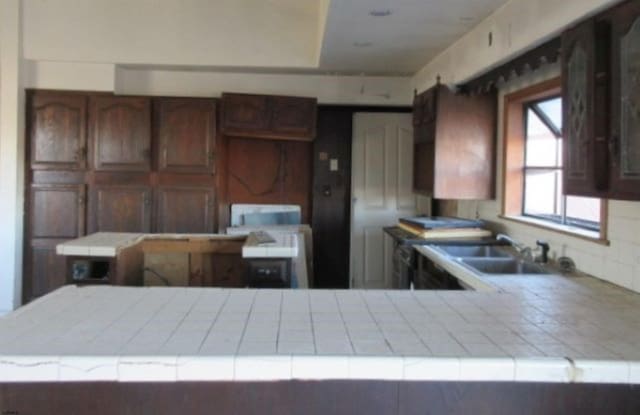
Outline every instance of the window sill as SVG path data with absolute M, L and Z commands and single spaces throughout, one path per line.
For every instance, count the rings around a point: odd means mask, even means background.
M 506 220 L 532 226 L 542 229 L 582 239 L 588 241 L 608 246 L 610 244 L 605 235 L 602 235 L 598 232 L 588 230 L 576 227 L 558 224 L 556 224 L 546 221 L 529 217 L 509 215 L 499 215 L 500 218 Z

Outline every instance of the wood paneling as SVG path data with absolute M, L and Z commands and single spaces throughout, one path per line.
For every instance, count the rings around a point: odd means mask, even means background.
M 278 135 L 294 137 L 315 137 L 316 133 L 316 103 L 315 99 L 291 97 L 273 97 L 271 103 L 273 107 L 272 120 L 271 120 L 273 132 Z
M 147 186 L 103 185 L 97 185 L 90 189 L 89 208 L 89 233 L 100 232 L 137 232 L 146 233 L 151 232 L 151 188 Z
M 358 413 L 391 415 L 446 414 L 502 415 L 573 414 L 587 415 L 598 414 L 634 415 L 640 413 L 640 391 L 638 385 L 616 384 L 584 384 L 492 382 L 429 382 L 350 380 L 332 380 L 328 381 L 227 382 L 99 382 L 89 383 L 71 382 L 5 383 L 0 386 L 0 409 L 8 414 L 70 414 L 90 413 L 94 415 L 111 414 L 159 414 L 182 413 L 193 415 L 210 414 L 213 401 L 217 414 L 267 414 L 344 415 Z
M 351 185 L 351 143 L 353 110 L 349 108 L 325 108 L 321 107 L 318 112 L 318 133 L 313 145 L 313 204 L 311 225 L 313 230 L 314 277 L 317 288 L 349 288 L 349 256 Z M 338 159 L 338 171 L 330 171 L 330 159 Z
M 310 218 L 311 154 L 311 143 L 289 141 L 267 140 L 239 138 L 228 138 L 227 147 L 228 167 L 228 203 L 291 204 L 301 205 L 303 222 L 308 223 Z
M 208 188 L 181 186 L 171 186 L 173 187 L 159 186 L 157 192 L 157 221 L 156 232 L 161 233 L 214 233 L 215 203 L 215 193 L 213 188 Z
M 261 95 L 239 94 L 223 94 L 222 101 L 222 126 L 224 134 L 243 135 L 249 135 L 253 132 L 258 131 L 264 131 L 268 130 L 269 123 L 268 100 L 267 96 Z
M 151 117 L 150 102 L 149 98 L 135 97 L 91 96 L 90 101 L 89 120 L 93 159 L 93 166 L 94 170 L 143 171 L 151 170 Z
M 31 97 L 29 108 L 28 130 L 30 134 L 31 169 L 56 169 L 81 170 L 86 168 L 86 112 L 87 100 L 86 96 L 74 94 L 44 93 Z
M 214 174 L 216 121 L 216 112 L 215 101 L 208 99 L 192 99 L 166 98 L 155 101 L 155 119 L 158 148 L 157 159 L 158 170 L 162 172 L 208 174 Z

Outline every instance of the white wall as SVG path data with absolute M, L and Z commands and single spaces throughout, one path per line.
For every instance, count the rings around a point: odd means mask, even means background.
M 22 273 L 22 247 L 24 191 L 24 92 L 21 86 L 22 79 L 21 58 L 20 0 L 1 0 L 0 5 L 0 315 L 20 305 Z
M 317 61 L 319 13 L 318 2 L 307 0 L 126 0 L 24 0 L 24 55 L 26 59 L 75 62 L 133 64 L 195 65 L 205 66 L 315 67 Z
M 504 99 L 505 95 L 526 87 L 558 76 L 560 72 L 559 65 L 551 65 L 524 77 L 514 80 L 502 86 L 499 94 L 497 160 L 499 160 L 496 176 L 497 197 L 495 201 L 469 201 L 459 202 L 458 213 L 461 217 L 473 218 L 477 216 L 489 222 L 498 230 L 506 233 L 529 246 L 535 246 L 536 239 L 543 239 L 551 244 L 551 257 L 569 256 L 576 262 L 578 269 L 597 277 L 636 291 L 640 293 L 640 202 L 609 201 L 608 220 L 609 229 L 607 236 L 610 242 L 608 246 L 574 237 L 499 218 L 503 199 L 501 178 L 504 166 L 501 164 L 504 144 L 503 117 Z
M 146 95 L 179 95 L 213 97 L 219 97 L 222 92 L 236 92 L 293 95 L 317 97 L 321 104 L 348 104 L 404 106 L 411 105 L 413 97 L 409 77 L 372 77 L 302 74 L 278 74 L 161 70 L 117 68 L 115 92 L 119 94 Z
M 543 43 L 586 16 L 594 14 L 621 1 L 619 0 L 511 0 L 430 62 L 415 74 L 412 82 L 415 88 L 421 91 L 435 85 L 438 74 L 444 83 L 450 84 L 463 82 L 513 58 L 524 51 Z M 489 47 L 488 34 L 492 32 L 493 44 Z

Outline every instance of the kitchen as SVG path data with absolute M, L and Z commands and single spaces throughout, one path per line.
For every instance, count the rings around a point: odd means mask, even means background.
M 368 5 L 322 1 L 312 6 L 283 1 L 240 12 L 227 3 L 203 6 L 199 13 L 168 4 L 154 12 L 144 1 L 126 10 L 99 1 L 78 5 L 16 0 L 3 3 L 0 72 L 0 189 L 3 202 L 0 310 L 10 313 L 3 317 L 2 355 L 23 363 L 4 365 L 5 382 L 37 378 L 52 390 L 79 385 L 80 369 L 70 383 L 55 384 L 65 368 L 91 365 L 86 355 L 104 354 L 105 368 L 121 367 L 121 379 L 110 369 L 92 379 L 107 382 L 111 396 L 152 393 L 141 368 L 156 368 L 161 379 L 173 381 L 166 394 L 195 394 L 175 378 L 200 380 L 204 388 L 240 388 L 258 381 L 253 390 L 273 397 L 286 388 L 365 390 L 381 402 L 378 412 L 397 413 L 388 403 L 415 388 L 409 405 L 421 405 L 416 395 L 449 380 L 471 391 L 475 380 L 484 381 L 489 394 L 562 394 L 568 405 L 580 396 L 615 396 L 632 411 L 637 372 L 637 273 L 638 214 L 632 162 L 616 160 L 635 154 L 632 141 L 609 144 L 609 136 L 635 137 L 632 106 L 604 105 L 608 97 L 638 98 L 634 88 L 620 88 L 620 66 L 638 59 L 631 36 L 636 33 L 637 2 L 485 1 L 482 11 L 452 4 L 456 33 L 444 35 L 427 51 L 418 32 L 402 32 L 409 51 L 404 58 L 377 36 L 391 36 L 404 26 L 424 31 L 419 17 L 435 11 L 412 4 L 373 9 Z M 480 276 L 493 292 L 408 290 L 384 291 L 266 290 L 200 289 L 205 295 L 177 288 L 110 287 L 98 284 L 66 285 L 73 267 L 58 247 L 95 232 L 131 233 L 141 237 L 136 268 L 151 268 L 144 257 L 152 249 L 186 267 L 225 264 L 217 275 L 244 276 L 243 240 L 204 243 L 202 234 L 222 234 L 232 227 L 233 205 L 298 205 L 294 256 L 303 254 L 309 288 L 391 288 L 394 242 L 382 229 L 420 213 L 479 220 L 493 231 L 534 249 L 537 239 L 549 244 L 548 259 L 571 258 L 578 270 L 593 277 L 572 278 L 553 273 L 522 277 Z M 558 185 L 562 165 L 536 165 L 507 155 L 522 152 L 524 108 L 550 129 L 543 145 L 557 145 L 553 120 L 535 104 L 582 86 L 593 92 L 565 106 L 564 120 L 588 120 L 568 137 L 580 159 L 565 163 L 571 194 L 599 198 L 597 231 L 566 224 L 544 227 L 540 219 L 568 212 L 555 206 L 522 219 L 517 215 L 537 207 L 519 183 L 550 187 Z M 464 87 L 472 97 L 493 94 L 495 127 L 468 151 L 447 142 L 439 124 L 451 111 L 438 108 L 430 119 L 428 92 L 436 85 Z M 258 324 L 245 347 L 236 334 L 210 345 L 197 364 L 175 365 L 180 356 L 193 357 L 188 335 L 159 339 L 164 323 L 191 309 L 228 316 L 235 310 Z M 488 326 L 508 327 L 520 317 L 526 315 L 533 341 L 487 330 Z M 78 361 L 28 373 L 26 369 L 49 359 L 38 345 L 52 341 L 50 353 Z M 143 315 L 156 329 L 134 342 L 116 347 L 122 333 L 142 326 Z M 57 309 L 56 325 L 79 335 L 72 353 L 57 332 L 42 330 Z M 442 250 L 424 255 L 472 278 L 469 268 Z M 77 349 L 111 323 L 119 329 L 103 334 L 114 347 Z M 545 319 L 553 320 L 557 343 L 540 343 Z M 141 313 L 129 323 L 113 318 L 126 307 Z M 629 57 L 602 41 L 604 32 L 626 47 Z M 216 284 L 193 273 L 197 286 L 225 286 L 221 276 Z M 374 229 L 359 243 L 350 232 L 357 227 Z M 313 353 L 336 357 L 325 372 Z M 412 374 L 406 359 L 422 357 L 423 369 Z M 67 143 L 58 147 L 47 142 L 63 129 Z M 228 317 L 225 331 L 238 333 L 240 321 Z M 513 320 L 503 320 L 490 306 L 498 303 Z M 134 285 L 144 285 L 139 279 L 162 280 L 139 271 Z M 15 385 L 16 396 L 39 384 Z M 275 321 L 289 325 L 282 340 Z M 227 24 L 241 13 L 245 26 Z M 140 350 L 155 350 L 153 365 Z M 585 78 L 560 76 L 584 69 Z M 23 353 L 10 344 L 22 336 Z M 352 214 L 369 201 L 372 211 Z M 281 33 L 294 33 L 283 49 Z M 540 363 L 519 357 L 552 357 Z M 358 138 L 372 138 L 369 152 Z M 437 123 L 434 144 L 427 129 Z M 449 325 L 449 334 L 428 336 Z M 416 310 L 434 317 L 428 325 Z M 309 318 L 295 319 L 300 310 L 308 310 Z M 161 241 L 152 241 L 154 234 L 169 234 Z M 291 318 L 277 320 L 273 309 Z M 445 184 L 452 176 L 460 179 L 457 185 Z M 368 39 L 353 28 L 367 28 Z M 244 103 L 233 113 L 233 99 Z M 194 318 L 190 328 L 206 324 Z M 582 326 L 580 314 L 593 323 Z M 280 340 L 285 361 L 277 355 Z M 274 360 L 252 358 L 266 353 Z M 64 313 L 65 303 L 78 307 Z M 578 386 L 572 396 L 567 386 Z

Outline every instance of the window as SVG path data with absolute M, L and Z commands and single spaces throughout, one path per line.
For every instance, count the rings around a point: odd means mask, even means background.
M 560 224 L 574 226 L 599 232 L 600 224 L 600 199 L 562 195 L 562 101 L 560 96 L 554 96 L 540 100 L 529 102 L 524 105 L 525 151 L 524 174 L 524 185 L 522 209 L 523 215 L 549 221 Z
M 562 162 L 562 114 L 561 81 L 557 78 L 504 96 L 504 158 L 503 217 L 562 232 L 604 242 L 606 225 L 603 219 L 606 215 L 606 202 L 598 199 L 563 195 Z

